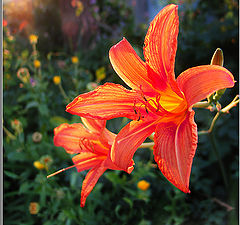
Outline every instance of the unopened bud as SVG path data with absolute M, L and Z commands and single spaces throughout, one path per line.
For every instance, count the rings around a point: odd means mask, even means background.
M 223 52 L 220 48 L 217 48 L 212 57 L 211 62 L 210 64 L 212 65 L 216 65 L 223 66 L 224 59 Z
M 32 138 L 33 142 L 37 143 L 41 142 L 42 138 L 42 134 L 39 132 L 34 132 L 32 136 Z

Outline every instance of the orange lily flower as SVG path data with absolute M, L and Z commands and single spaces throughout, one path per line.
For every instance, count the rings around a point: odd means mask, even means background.
M 96 184 L 101 175 L 108 169 L 121 170 L 121 168 L 119 168 L 111 162 L 110 157 L 110 150 L 113 142 L 116 135 L 111 132 L 105 128 L 106 121 L 95 120 L 87 119 L 82 118 L 83 124 L 79 123 L 71 124 L 62 124 L 58 127 L 54 129 L 54 144 L 57 146 L 63 147 L 67 153 L 73 154 L 77 154 L 72 158 L 74 165 L 67 168 L 59 171 L 54 174 L 64 171 L 73 167 L 76 167 L 78 172 L 91 169 L 86 176 L 84 180 L 82 185 L 81 198 L 81 207 L 84 207 L 86 199 Z M 133 168 L 133 167 L 128 170 L 129 174 Z
M 234 87 L 234 79 L 231 73 L 223 67 L 214 65 L 206 65 L 191 68 L 183 72 L 175 80 L 174 68 L 175 58 L 177 47 L 177 40 L 179 23 L 176 5 L 171 4 L 161 10 L 151 23 L 145 39 L 144 54 L 145 62 L 141 60 L 127 40 L 124 38 L 117 44 L 111 48 L 109 54 L 111 63 L 115 71 L 132 90 L 128 90 L 120 85 L 108 83 L 97 88 L 91 92 L 83 94 L 75 98 L 67 107 L 66 111 L 83 117 L 101 119 L 111 119 L 117 117 L 126 117 L 133 120 L 124 127 L 117 136 L 114 141 L 111 152 L 111 159 L 117 166 L 127 171 L 131 164 L 134 153 L 146 138 L 154 132 L 154 158 L 164 176 L 174 185 L 185 193 L 189 193 L 189 182 L 192 163 L 197 146 L 197 127 L 194 121 L 194 112 L 192 108 L 194 104 L 204 99 L 209 95 L 220 89 Z

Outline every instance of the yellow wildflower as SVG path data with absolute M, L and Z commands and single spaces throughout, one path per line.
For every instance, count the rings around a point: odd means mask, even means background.
M 150 187 L 150 183 L 144 180 L 142 180 L 137 183 L 137 187 L 141 190 L 145 191 Z
M 33 165 L 35 165 L 33 166 L 39 170 L 43 170 L 45 167 L 46 166 L 39 161 L 34 161 Z
M 36 202 L 31 202 L 29 206 L 29 210 L 30 214 L 33 214 L 34 215 L 38 213 L 39 211 L 39 204 Z
M 57 85 L 61 83 L 61 77 L 59 76 L 54 76 L 53 79 L 54 84 Z
M 76 8 L 75 14 L 77 17 L 80 16 L 84 9 L 83 3 L 81 1 L 77 1 L 76 3 L 77 7 L 77 10 Z
M 96 77 L 98 82 L 99 82 L 104 79 L 106 78 L 106 74 L 105 69 L 104 67 L 100 67 L 100 68 L 96 70 Z
M 34 66 L 35 68 L 39 68 L 41 66 L 41 62 L 38 60 L 34 60 Z
M 38 40 L 38 36 L 33 34 L 29 35 L 29 40 L 31 44 L 36 44 Z
M 77 56 L 73 56 L 71 59 L 71 60 L 73 64 L 77 64 L 79 61 L 78 57 Z

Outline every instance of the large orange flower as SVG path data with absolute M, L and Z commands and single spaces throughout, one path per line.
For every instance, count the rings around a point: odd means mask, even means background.
M 77 154 L 72 158 L 74 165 L 68 168 L 76 167 L 78 172 L 91 169 L 86 176 L 84 182 L 83 180 L 81 195 L 81 207 L 84 207 L 85 203 L 87 197 L 90 193 L 100 177 L 107 169 L 122 170 L 111 162 L 110 157 L 110 150 L 116 135 L 111 132 L 105 128 L 106 121 L 102 120 L 103 121 L 82 118 L 83 124 L 79 123 L 71 124 L 63 124 L 58 127 L 54 129 L 54 143 L 56 146 L 60 146 L 64 148 L 67 153 L 73 154 Z M 130 173 L 134 167 L 132 165 L 127 172 Z M 65 170 L 69 168 L 63 169 Z
M 161 10 L 151 23 L 145 39 L 144 54 L 145 62 L 140 59 L 129 43 L 125 38 L 110 49 L 110 60 L 115 71 L 132 90 L 128 90 L 120 85 L 108 83 L 99 87 L 91 92 L 83 94 L 75 98 L 67 107 L 66 111 L 84 117 L 102 119 L 111 119 L 117 117 L 127 117 L 134 120 L 125 126 L 116 137 L 112 147 L 111 156 L 112 161 L 119 167 L 127 171 L 132 165 L 132 158 L 136 150 L 148 136 L 155 132 L 154 139 L 155 143 L 154 148 L 154 152 L 155 160 L 164 176 L 173 184 L 178 188 L 184 192 L 189 192 L 189 181 L 192 163 L 197 145 L 197 127 L 194 121 L 194 112 L 192 109 L 193 104 L 198 102 L 217 90 L 234 86 L 234 79 L 231 73 L 226 69 L 222 67 L 214 65 L 207 65 L 190 68 L 182 73 L 175 80 L 174 67 L 177 44 L 178 27 L 179 23 L 176 5 L 171 4 Z

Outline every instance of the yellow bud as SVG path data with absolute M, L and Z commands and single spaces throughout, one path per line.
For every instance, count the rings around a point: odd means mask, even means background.
M 31 44 L 36 44 L 38 40 L 38 36 L 33 34 L 29 35 L 29 40 Z
M 144 180 L 142 180 L 137 183 L 137 187 L 141 190 L 145 191 L 150 187 L 150 183 Z
M 78 57 L 77 56 L 73 56 L 71 59 L 71 60 L 73 64 L 77 64 L 79 61 Z
M 104 79 L 106 78 L 106 74 L 105 69 L 104 67 L 100 67 L 100 68 L 96 70 L 96 75 L 98 83 L 99 82 Z
M 61 77 L 59 76 L 54 76 L 53 79 L 54 84 L 57 85 L 61 83 Z
M 46 166 L 39 161 L 34 161 L 33 165 L 35 165 L 33 166 L 39 170 L 43 170 L 45 167 Z
M 41 66 L 41 62 L 38 60 L 34 60 L 34 66 L 35 68 L 39 68 Z

